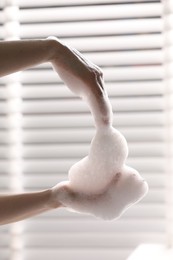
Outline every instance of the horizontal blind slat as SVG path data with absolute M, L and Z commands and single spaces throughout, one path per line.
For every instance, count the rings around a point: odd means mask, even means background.
M 81 234 L 61 233 L 61 236 L 54 234 L 49 234 L 45 233 L 41 234 L 30 233 L 23 236 L 23 242 L 26 248 L 32 248 L 41 246 L 61 248 L 61 247 L 66 248 L 70 247 L 75 248 L 83 248 L 87 246 L 88 247 L 102 247 L 104 248 L 109 247 L 113 247 L 120 248 L 124 247 L 124 244 L 128 244 L 129 247 L 134 247 L 139 243 L 144 243 L 147 239 L 150 243 L 154 242 L 153 243 L 157 241 L 159 242 L 164 240 L 164 236 L 159 233 L 157 238 L 157 234 L 153 232 L 151 232 L 147 234 L 145 232 L 137 234 L 123 234 L 120 232 L 117 234 L 111 234 L 103 233 L 99 234 L 93 233 Z
M 123 52 L 117 51 L 119 52 L 100 53 L 96 53 L 86 54 L 85 56 L 89 59 L 93 61 L 94 63 L 99 65 L 100 66 L 117 66 L 122 65 L 120 66 L 134 65 L 141 65 L 158 64 L 163 62 L 163 57 L 164 59 L 163 52 L 160 50 L 153 50 L 151 51 L 129 51 Z
M 30 0 L 29 2 L 24 0 L 17 0 L 21 7 L 34 7 L 43 6 L 41 7 L 53 5 L 54 6 L 66 6 L 77 5 L 98 4 L 104 4 L 108 2 L 105 0 L 83 0 L 81 3 L 81 0 L 59 0 L 57 5 L 57 0 L 50 0 L 45 1 L 37 0 L 37 2 L 33 1 L 35 0 Z M 109 3 L 112 4 L 120 4 L 128 1 L 126 0 L 110 0 Z M 128 0 L 129 4 L 131 2 L 140 3 L 140 0 Z M 154 2 L 150 0 L 149 0 L 145 0 L 145 2 Z
M 154 66 L 138 67 L 133 67 L 113 68 L 115 67 L 104 68 L 103 70 L 105 81 L 119 81 L 138 80 L 150 80 L 155 79 L 153 80 L 159 79 L 163 79 L 164 75 L 164 68 L 163 66 L 159 66 L 153 65 Z M 62 82 L 57 74 L 50 70 L 37 71 L 33 70 L 34 71 L 28 71 L 22 72 L 21 77 L 21 82 L 24 83 L 54 83 Z M 2 78 L 2 82 L 4 82 L 8 80 L 8 76 Z
M 148 232 L 160 232 L 164 231 L 165 228 L 164 223 L 164 219 L 160 219 L 160 218 L 156 221 L 155 219 L 151 219 L 147 221 L 144 219 L 125 219 L 119 219 L 118 221 L 114 221 L 113 225 L 112 226 L 112 221 L 105 221 L 99 220 L 93 217 L 92 220 L 84 220 L 80 219 L 72 220 L 62 220 L 58 219 L 52 220 L 52 219 L 45 221 L 47 220 L 28 220 L 25 222 L 24 231 L 27 233 L 31 232 L 48 231 L 52 233 L 54 233 L 57 231 L 62 232 L 66 232 L 70 233 L 71 232 L 80 233 L 97 232 L 102 234 L 103 232 L 108 233 L 125 232 L 126 234 L 132 232 L 137 233 L 150 231 Z
M 38 173 L 36 175 L 30 171 L 26 172 L 25 171 L 25 175 L 22 179 L 24 187 L 28 189 L 34 189 L 39 187 L 39 189 L 42 188 L 53 186 L 57 183 L 68 179 L 68 170 L 63 173 L 65 174 L 59 173 L 57 175 L 57 173 L 49 171 L 49 172 L 48 176 L 46 172 L 45 174 L 43 173 L 42 175 Z M 159 192 L 159 190 L 160 188 L 163 192 L 164 186 L 164 177 L 161 172 L 157 172 L 153 171 L 154 172 L 148 171 L 146 172 L 142 169 L 140 169 L 140 173 L 147 181 L 149 183 L 150 189 L 157 189 L 155 190 Z M 4 179 L 4 183 L 9 180 L 4 176 L 3 181 Z
M 100 51 L 94 52 L 94 51 L 90 53 L 83 53 L 87 59 L 91 60 L 94 63 L 101 67 L 122 66 L 139 65 L 137 66 L 148 65 L 152 65 L 159 64 L 159 65 L 163 62 L 164 58 L 163 50 L 159 49 L 161 50 L 146 50 L 124 51 L 120 51 L 120 50 L 117 52 L 113 51 L 107 52 L 98 52 Z M 49 64 L 43 64 L 37 67 L 37 68 L 41 69 L 45 68 L 44 69 L 50 68 L 52 67 L 47 65 Z
M 129 217 L 130 219 L 137 218 L 143 219 L 147 221 L 150 218 L 164 218 L 165 214 L 165 205 L 162 203 L 150 203 L 152 202 L 144 203 L 142 199 L 141 203 L 138 203 L 133 206 L 135 207 L 131 207 L 131 209 L 126 211 L 124 214 L 124 220 L 125 218 L 128 222 Z M 44 214 L 40 215 L 35 218 L 40 219 L 45 219 L 43 218 L 49 219 L 47 218 L 55 219 L 53 218 L 57 219 L 57 218 L 61 220 L 65 218 L 66 219 L 79 219 L 80 217 L 81 216 L 77 213 L 68 211 L 65 209 L 61 208 L 60 210 L 56 211 L 51 211 Z M 86 220 L 90 220 L 94 217 L 87 215 L 81 217 Z
M 162 81 L 157 80 L 159 81 L 139 82 L 126 82 L 124 83 L 120 82 L 114 83 L 108 82 L 104 85 L 110 97 L 115 97 L 124 96 L 128 97 L 135 96 L 152 96 L 163 95 L 164 93 L 164 86 L 162 82 Z M 44 86 L 36 85 L 27 85 L 23 86 L 21 93 L 22 98 L 26 100 L 26 101 L 30 99 L 34 100 L 35 99 L 58 99 L 58 100 L 62 98 L 76 98 L 75 96 L 65 85 L 61 84 L 45 84 Z M 7 97 L 8 94 L 4 89 L 0 90 L 0 95 L 2 92 L 2 96 Z
M 49 159 L 45 160 L 41 159 L 33 160 L 35 159 L 28 159 L 24 161 L 23 162 L 23 173 L 27 175 L 27 172 L 41 173 L 43 174 L 49 172 L 49 173 L 53 172 L 62 173 L 67 172 L 72 165 L 73 164 L 79 160 L 81 158 L 77 158 L 75 159 Z M 127 160 L 127 164 L 134 168 L 138 169 L 139 173 L 141 171 L 151 172 L 151 171 L 155 172 L 159 172 L 158 173 L 163 171 L 165 166 L 165 159 L 161 157 L 152 157 L 154 158 L 146 157 L 135 158 L 137 159 L 129 158 Z M 0 162 L 0 167 L 1 169 L 1 165 L 6 166 L 8 162 L 3 161 L 5 162 Z
M 61 115 L 55 116 L 49 115 L 37 116 L 27 115 L 29 116 L 23 118 L 22 124 L 23 128 L 32 128 L 32 129 L 45 127 L 46 128 L 56 128 L 54 127 L 63 128 L 68 127 L 72 128 L 81 127 L 89 127 L 93 126 L 93 120 L 89 114 L 87 115 L 75 115 L 71 114 L 73 115 Z M 138 126 L 140 123 L 140 126 L 163 126 L 165 122 L 165 117 L 164 112 L 143 112 L 139 113 L 135 112 L 131 113 L 126 113 L 122 112 L 124 113 L 116 113 L 114 116 L 114 126 Z M 0 123 L 5 126 L 9 126 L 9 122 L 0 118 Z
M 118 34 L 150 33 L 154 33 L 162 31 L 163 27 L 163 23 L 161 19 L 157 18 L 155 19 L 140 19 L 137 23 L 135 19 L 126 21 L 127 20 L 113 21 L 105 21 L 79 22 L 81 23 L 75 22 L 76 23 L 71 22 L 62 24 L 53 23 L 49 24 L 38 24 L 30 25 L 32 24 L 27 25 L 25 24 L 21 27 L 20 32 L 20 38 L 39 37 L 46 37 L 49 35 L 55 35 L 59 37 L 80 36 L 88 36 Z
M 156 48 L 160 48 L 163 46 L 163 42 L 164 40 L 163 35 L 159 34 L 160 33 L 156 33 L 154 34 L 150 34 L 126 35 L 122 35 L 110 36 L 108 35 L 105 37 L 99 35 L 99 37 L 92 36 L 88 37 L 84 37 L 70 38 L 71 37 L 66 38 L 62 38 L 62 40 L 66 42 L 68 44 L 81 51 L 98 51 L 103 50 L 101 51 L 116 50 L 143 49 Z
M 36 144 L 32 145 L 24 145 L 22 148 L 23 158 L 27 159 L 28 158 L 36 158 L 34 159 L 41 158 L 77 158 L 81 158 L 87 155 L 88 154 L 90 145 L 88 144 L 71 144 L 73 145 L 65 144 L 58 145 L 54 144 L 45 144 L 40 145 Z M 143 157 L 157 157 L 161 156 L 160 157 L 165 155 L 165 150 L 166 146 L 164 143 L 160 142 L 149 142 L 141 143 L 143 142 L 134 143 L 130 143 L 129 141 L 129 157 L 136 157 L 134 158 Z M 0 149 L 0 157 L 11 158 L 15 157 L 15 154 L 11 154 L 9 148 L 6 146 L 1 146 Z M 13 145 L 12 148 L 13 150 Z M 15 150 L 15 145 L 14 148 Z
M 42 22 L 47 22 L 54 21 L 61 22 L 59 21 L 87 20 L 94 19 L 92 20 L 101 19 L 113 19 L 126 18 L 147 17 L 160 16 L 162 13 L 162 5 L 159 3 L 143 3 L 139 4 L 133 5 L 128 4 L 120 5 L 88 6 L 82 7 L 83 6 L 78 7 L 74 7 L 56 8 L 58 7 L 51 8 L 47 8 L 27 9 L 21 10 L 20 14 L 19 19 L 21 23 Z
M 61 129 L 66 127 L 72 129 L 76 128 L 93 127 L 94 123 L 91 115 L 87 114 L 80 115 L 78 114 L 73 114 L 69 115 L 28 115 L 23 118 L 22 123 L 22 129 L 41 129 L 45 128 L 46 129 L 57 128 Z M 118 113 L 114 114 L 114 127 L 118 127 L 137 126 L 140 124 L 140 126 L 164 126 L 165 120 L 166 120 L 164 112 L 143 112 L 139 113 L 135 112 L 130 113 L 126 113 Z M 9 120 L 7 116 L 0 116 L 0 129 L 13 129 L 15 124 Z
M 85 248 L 79 249 L 74 250 L 76 249 L 67 248 L 58 250 L 59 249 L 48 249 L 41 248 L 36 249 L 34 248 L 30 250 L 26 249 L 22 255 L 24 260 L 30 260 L 30 259 L 34 260 L 38 260 L 38 259 L 40 255 L 42 256 L 42 260 L 46 260 L 49 258 L 52 260 L 57 260 L 57 255 L 59 259 L 71 260 L 72 254 L 75 260 L 76 259 L 84 259 L 82 260 L 95 259 L 104 260 L 107 258 L 110 260 L 114 260 L 116 259 L 123 260 L 127 258 L 132 251 L 132 249 L 104 249 L 97 249 L 93 248 L 89 249 L 90 248 L 83 249 Z
M 28 101 L 24 102 L 21 109 L 24 114 L 31 113 L 31 114 L 54 113 L 78 113 L 89 112 L 89 108 L 88 105 L 82 100 L 78 99 L 76 100 L 66 100 L 68 101 L 63 100 L 55 101 L 57 100 L 45 101 Z M 127 112 L 134 111 L 150 111 L 163 110 L 165 105 L 164 99 L 160 96 L 161 97 L 147 97 L 139 98 L 141 97 L 135 98 L 122 98 L 114 99 L 110 98 L 110 101 L 114 110 L 115 108 L 117 112 L 122 111 L 129 111 Z M 5 105 L 0 107 L 2 111 L 6 111 L 6 107 Z
M 90 128 L 92 129 L 62 129 L 48 130 L 50 129 L 44 130 L 46 129 L 40 130 L 28 130 L 26 129 L 22 134 L 22 140 L 24 145 L 31 144 L 35 145 L 36 144 L 44 144 L 48 143 L 50 144 L 54 143 L 61 144 L 68 144 L 72 143 L 77 144 L 82 144 L 90 141 L 93 137 L 95 133 L 95 129 Z M 118 129 L 126 138 L 128 142 L 159 142 L 164 142 L 165 138 L 165 132 L 164 128 L 154 127 L 146 127 L 144 128 L 140 127 L 136 127 L 126 128 L 118 127 Z M 3 141 L 5 134 L 0 132 L 0 141 Z M 12 139 L 8 142 L 12 143 Z
M 26 130 L 22 132 L 22 138 L 23 144 L 45 144 L 49 143 L 50 144 L 54 143 L 61 144 L 74 144 L 85 143 L 90 141 L 94 135 L 95 131 L 93 128 L 83 129 L 60 129 L 56 129 L 46 130 L 44 129 Z M 161 127 L 145 127 L 145 129 L 140 127 L 131 127 L 130 129 L 126 128 L 118 127 L 118 129 L 126 138 L 128 142 L 160 142 L 164 142 L 165 138 L 165 129 Z M 7 131 L 0 131 L 0 143 L 3 145 L 12 144 L 14 143 L 13 130 L 11 130 L 11 137 Z

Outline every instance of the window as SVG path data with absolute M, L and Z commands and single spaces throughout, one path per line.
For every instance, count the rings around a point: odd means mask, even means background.
M 0 244 L 1 260 L 7 259 L 11 260 L 62 259 L 87 259 L 111 260 L 115 259 L 124 260 L 141 243 L 166 243 L 167 237 L 166 229 L 165 164 L 167 159 L 165 151 L 167 138 L 166 134 L 168 125 L 167 120 L 166 95 L 163 45 L 164 45 L 162 8 L 163 4 L 159 1 L 141 1 L 71 0 L 28 1 L 20 0 L 14 2 L 4 0 L 0 7 L 0 39 L 22 39 L 43 38 L 52 35 L 57 36 L 80 51 L 103 69 L 106 86 L 114 112 L 114 126 L 121 131 L 128 141 L 129 149 L 129 157 L 127 163 L 138 170 L 149 183 L 150 190 L 147 196 L 141 202 L 130 209 L 117 221 L 104 222 L 88 216 L 71 213 L 65 210 L 56 210 L 22 222 L 0 227 Z M 0 78 L 0 188 L 2 192 L 25 191 L 45 189 L 67 178 L 68 170 L 72 164 L 86 155 L 95 130 L 91 116 L 86 104 L 68 90 L 52 70 L 49 64 L 43 64 L 29 70 L 6 77 Z

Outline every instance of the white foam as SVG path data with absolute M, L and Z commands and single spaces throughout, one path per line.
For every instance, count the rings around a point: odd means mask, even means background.
M 77 191 L 87 193 L 96 193 L 102 190 L 110 181 L 121 169 L 127 157 L 128 151 L 127 144 L 125 138 L 117 130 L 112 127 L 105 128 L 107 129 L 102 128 L 96 132 L 95 136 L 92 140 L 90 147 L 89 155 L 84 158 L 72 166 L 69 171 L 69 175 L 70 185 Z
M 63 204 L 71 210 L 90 214 L 102 219 L 115 219 L 120 217 L 128 208 L 142 199 L 148 191 L 148 185 L 136 170 L 126 165 L 125 162 L 128 152 L 127 144 L 125 139 L 122 134 L 112 127 L 98 129 L 91 143 L 89 155 L 84 158 L 72 166 L 69 171 L 69 181 L 65 183 L 72 191 L 77 192 L 80 196 L 69 196 L 68 192 L 62 196 L 61 200 Z

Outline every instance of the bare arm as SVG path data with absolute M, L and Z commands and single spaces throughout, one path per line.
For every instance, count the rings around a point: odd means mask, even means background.
M 56 202 L 56 206 L 52 201 L 52 193 L 51 188 L 50 190 L 46 190 L 37 192 L 25 193 L 18 194 L 4 195 L 0 195 L 0 225 L 2 225 L 18 221 L 23 220 L 27 218 L 32 217 L 41 213 L 45 212 L 54 208 L 58 208 L 62 205 L 57 200 Z M 57 189 L 56 193 L 60 192 Z
M 52 58 L 53 54 L 53 50 L 51 47 L 51 40 L 22 40 L 20 41 L 4 41 L 0 42 L 0 77 L 19 71 L 38 65 L 42 63 L 47 62 Z
M 103 125 L 112 124 L 112 113 L 110 103 L 105 90 L 103 80 L 103 75 L 99 67 L 89 61 L 76 50 L 68 46 L 64 42 L 60 42 L 57 38 L 54 37 L 42 40 L 32 40 L 10 41 L 4 41 L 0 42 L 0 77 L 38 65 L 46 62 L 50 62 L 55 70 L 73 93 L 86 99 L 94 118 L 97 127 Z

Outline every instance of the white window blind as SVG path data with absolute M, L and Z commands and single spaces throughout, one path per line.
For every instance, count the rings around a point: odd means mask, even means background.
M 166 132 L 167 124 L 166 117 L 164 71 L 163 31 L 162 3 L 158 1 L 141 1 L 71 0 L 27 1 L 21 0 L 15 1 L 4 1 L 0 11 L 0 39 L 14 39 L 19 37 L 23 39 L 42 38 L 52 35 L 56 36 L 73 46 L 103 69 L 105 80 L 105 85 L 108 92 L 114 113 L 114 127 L 118 128 L 127 139 L 129 147 L 129 157 L 127 163 L 138 170 L 144 178 L 148 181 L 150 188 L 148 195 L 138 204 L 131 208 L 117 221 L 104 222 L 88 216 L 71 213 L 65 210 L 56 210 L 22 222 L 0 227 L 0 260 L 35 260 L 40 259 L 44 260 L 73 259 L 125 260 L 135 247 L 142 243 L 165 243 L 167 238 L 166 227 L 166 213 L 165 190 Z M 49 64 L 43 64 L 24 72 L 0 79 L 0 187 L 2 192 L 40 190 L 53 186 L 59 181 L 67 179 L 67 174 L 71 165 L 86 155 L 95 130 L 91 115 L 86 104 L 77 97 L 73 95 L 52 70 Z

